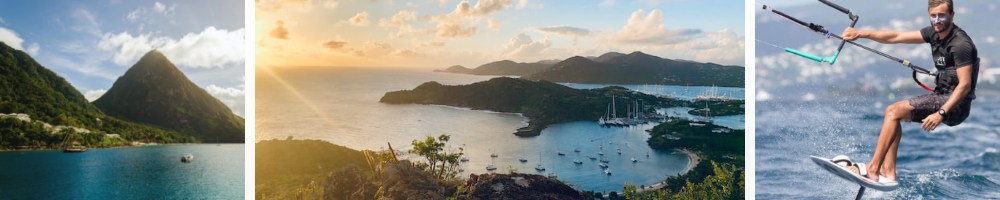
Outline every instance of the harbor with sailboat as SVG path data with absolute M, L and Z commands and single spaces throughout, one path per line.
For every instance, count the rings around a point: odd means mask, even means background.
M 540 130 L 541 135 L 530 137 L 511 136 L 511 131 L 527 125 L 528 117 L 515 113 L 506 113 L 440 105 L 402 104 L 384 104 L 376 101 L 388 91 L 411 88 L 432 79 L 443 84 L 468 84 L 487 80 L 493 77 L 452 75 L 405 69 L 363 69 L 317 70 L 300 72 L 301 76 L 290 76 L 288 80 L 295 80 L 294 84 L 304 90 L 324 92 L 305 96 L 321 110 L 346 111 L 364 108 L 365 115 L 339 115 L 316 111 L 307 106 L 286 103 L 287 99 L 273 98 L 258 98 L 258 109 L 275 115 L 267 120 L 257 121 L 257 141 L 275 138 L 319 139 L 354 149 L 384 149 L 387 141 L 397 149 L 409 149 L 412 140 L 443 134 L 449 134 L 454 148 L 464 147 L 464 159 L 460 158 L 461 177 L 467 177 L 471 174 L 506 173 L 511 170 L 545 176 L 554 176 L 579 190 L 602 191 L 620 191 L 626 182 L 641 186 L 650 186 L 685 171 L 689 163 L 688 155 L 670 150 L 653 150 L 646 142 L 652 136 L 646 131 L 661 123 L 664 118 L 656 119 L 655 115 L 666 115 L 672 118 L 698 118 L 688 112 L 705 105 L 660 108 L 620 96 L 606 96 L 605 102 L 613 100 L 618 109 L 616 114 L 622 118 L 629 117 L 628 107 L 640 107 L 634 116 L 648 116 L 648 123 L 638 123 L 628 126 L 601 126 L 599 117 L 610 109 L 608 104 L 599 104 L 601 113 L 587 120 L 552 124 Z M 616 85 L 633 91 L 667 97 L 674 93 L 676 99 L 691 100 L 713 87 L 707 86 L 641 85 Z M 710 116 L 714 124 L 735 129 L 743 129 L 742 115 Z M 716 87 L 719 94 L 742 100 L 743 88 Z M 595 84 L 573 84 L 559 83 L 578 89 L 603 88 L 611 85 Z M 323 85 L 351 85 L 337 90 L 325 90 Z M 380 78 L 362 79 L 349 78 L 360 74 Z M 399 158 L 417 160 L 422 157 L 410 155 Z M 275 89 L 274 94 L 288 94 Z M 339 122 L 332 125 L 326 121 Z

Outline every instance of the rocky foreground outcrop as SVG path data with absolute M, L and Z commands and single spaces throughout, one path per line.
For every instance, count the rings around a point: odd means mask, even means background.
M 514 173 L 512 174 L 494 174 L 472 175 L 468 178 L 464 188 L 468 188 L 468 192 L 458 198 L 471 200 L 488 199 L 550 199 L 556 200 L 567 199 L 585 199 L 579 192 L 562 182 L 539 175 Z

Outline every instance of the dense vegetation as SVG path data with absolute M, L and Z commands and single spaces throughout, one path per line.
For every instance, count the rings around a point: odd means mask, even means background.
M 356 175 L 367 176 L 372 172 L 359 169 L 368 169 L 366 158 L 362 152 L 345 147 L 318 140 L 287 140 L 267 140 L 256 143 L 255 154 L 256 200 L 265 197 L 271 199 L 290 199 L 298 195 L 298 189 L 307 186 L 311 183 L 315 185 L 321 184 L 330 173 L 343 169 L 348 166 L 352 166 L 362 172 Z
M 616 97 L 617 104 L 615 108 L 620 116 L 627 112 L 630 102 L 638 101 L 644 103 L 644 113 L 651 113 L 655 107 L 667 107 L 683 105 L 684 101 L 657 97 L 632 91 L 621 87 L 610 87 L 587 90 L 581 90 L 546 81 L 533 81 L 504 77 L 500 77 L 467 85 L 453 86 L 442 85 L 436 82 L 427 82 L 411 90 L 388 92 L 379 101 L 385 103 L 409 103 L 446 105 L 481 110 L 489 110 L 501 112 L 521 113 L 529 119 L 529 128 L 533 132 L 520 136 L 535 136 L 547 125 L 572 121 L 595 120 L 606 114 L 608 107 L 612 102 L 612 96 Z
M 745 107 L 744 109 L 745 100 L 699 100 L 694 102 L 691 106 L 697 108 L 687 112 L 692 115 L 705 116 L 705 109 L 706 105 L 709 110 L 708 114 L 711 116 L 717 116 L 736 115 L 745 114 Z
M 398 160 L 391 151 L 358 151 L 319 140 L 275 140 L 263 141 L 256 144 L 256 173 L 257 179 L 256 199 L 388 199 L 442 199 L 449 196 L 454 197 L 469 191 L 461 189 L 462 181 L 456 177 L 458 169 L 450 166 L 457 165 L 461 152 L 454 152 L 444 148 L 450 136 L 443 135 L 413 142 L 414 148 L 408 151 L 426 157 L 429 162 L 412 162 L 405 160 Z
M 717 128 L 726 128 L 712 124 L 708 124 L 704 126 L 689 126 L 692 121 L 681 119 L 668 122 L 655 126 L 651 131 L 651 136 L 647 141 L 651 148 L 664 150 L 675 149 L 685 149 L 702 152 L 708 156 L 706 159 L 714 159 L 721 156 L 728 155 L 736 155 L 740 156 L 744 155 L 745 139 L 744 134 L 745 130 L 734 130 L 728 133 L 717 133 L 711 132 Z
M 715 165 L 732 166 L 742 168 L 745 164 L 744 154 L 745 150 L 745 130 L 734 130 L 728 133 L 716 133 L 711 131 L 722 127 L 711 124 L 704 126 L 690 126 L 691 121 L 685 120 L 676 120 L 658 125 L 652 129 L 651 136 L 647 142 L 653 149 L 685 149 L 697 152 L 703 161 L 686 174 L 678 176 L 671 177 L 666 180 L 666 186 L 662 189 L 669 193 L 677 193 L 692 183 L 700 183 L 719 173 Z
M 688 61 L 666 59 L 636 51 L 629 54 L 610 52 L 595 58 L 587 58 L 578 56 L 572 57 L 555 64 L 543 71 L 521 77 L 531 80 L 544 80 L 557 82 L 616 84 L 653 84 L 676 85 L 710 86 L 714 85 L 726 87 L 744 87 L 744 80 L 745 68 L 737 66 L 725 66 L 712 63 L 703 63 Z
M 84 146 L 93 147 L 109 147 L 130 145 L 128 141 L 121 138 L 108 138 L 104 132 L 77 133 L 71 129 L 63 129 L 54 133 L 44 128 L 42 124 L 22 121 L 18 119 L 9 118 L 0 118 L 0 147 L 13 149 L 18 148 L 38 149 L 55 148 L 70 146 L 73 140 Z
M 727 164 L 718 164 L 714 162 L 703 162 L 698 165 L 705 164 L 710 166 L 710 173 L 705 175 L 701 175 L 702 179 L 699 181 L 686 181 L 675 184 L 681 189 L 673 189 L 669 190 L 665 189 L 647 192 L 637 192 L 637 188 L 634 184 L 626 183 L 620 199 L 639 200 L 652 200 L 667 199 L 690 200 L 728 200 L 745 199 L 745 171 L 737 168 L 737 165 Z
M 244 132 L 245 120 L 232 112 L 227 106 L 204 90 L 193 83 L 162 54 L 155 49 L 146 54 L 122 76 L 118 78 L 110 89 L 102 96 L 92 103 L 107 114 L 118 118 L 142 123 L 151 124 L 195 137 L 204 142 L 218 142 L 241 143 L 245 141 Z
M 54 126 L 59 125 L 71 126 L 88 129 L 94 133 L 118 134 L 127 141 L 137 140 L 162 143 L 193 142 L 194 138 L 149 126 L 124 121 L 108 116 L 87 101 L 83 95 L 63 78 L 39 64 L 23 51 L 15 50 L 0 41 L 0 113 L 19 113 L 28 114 L 34 122 L 45 122 Z M 15 129 L 8 129 L 4 133 L 4 144 L 0 144 L 0 149 L 12 149 L 19 146 L 31 146 L 28 148 L 49 148 L 54 147 L 49 140 L 37 136 L 38 130 L 33 128 L 33 125 L 27 124 Z M 80 142 L 84 145 L 91 146 L 100 146 L 101 142 Z M 17 123 L 8 120 L 8 124 Z

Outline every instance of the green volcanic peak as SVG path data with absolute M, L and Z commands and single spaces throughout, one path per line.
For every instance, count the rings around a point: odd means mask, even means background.
M 172 130 L 196 137 L 204 142 L 244 143 L 244 119 L 236 115 L 220 101 L 193 83 L 172 63 L 161 53 L 155 49 L 146 54 L 122 76 L 118 78 L 110 89 L 98 99 L 92 103 L 109 115 L 123 119 L 153 125 Z

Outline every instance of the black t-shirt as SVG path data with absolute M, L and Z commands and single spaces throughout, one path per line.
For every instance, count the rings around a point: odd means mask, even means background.
M 936 86 L 934 92 L 936 94 L 950 95 L 958 84 L 958 80 L 956 70 L 958 67 L 970 65 L 973 67 L 971 89 L 966 96 L 967 99 L 976 99 L 975 90 L 979 72 L 978 52 L 973 42 L 966 32 L 954 24 L 949 34 L 944 39 L 939 39 L 938 34 L 932 26 L 924 27 L 920 32 L 925 42 L 930 43 L 932 49 L 935 66 L 940 73 L 935 80 Z

